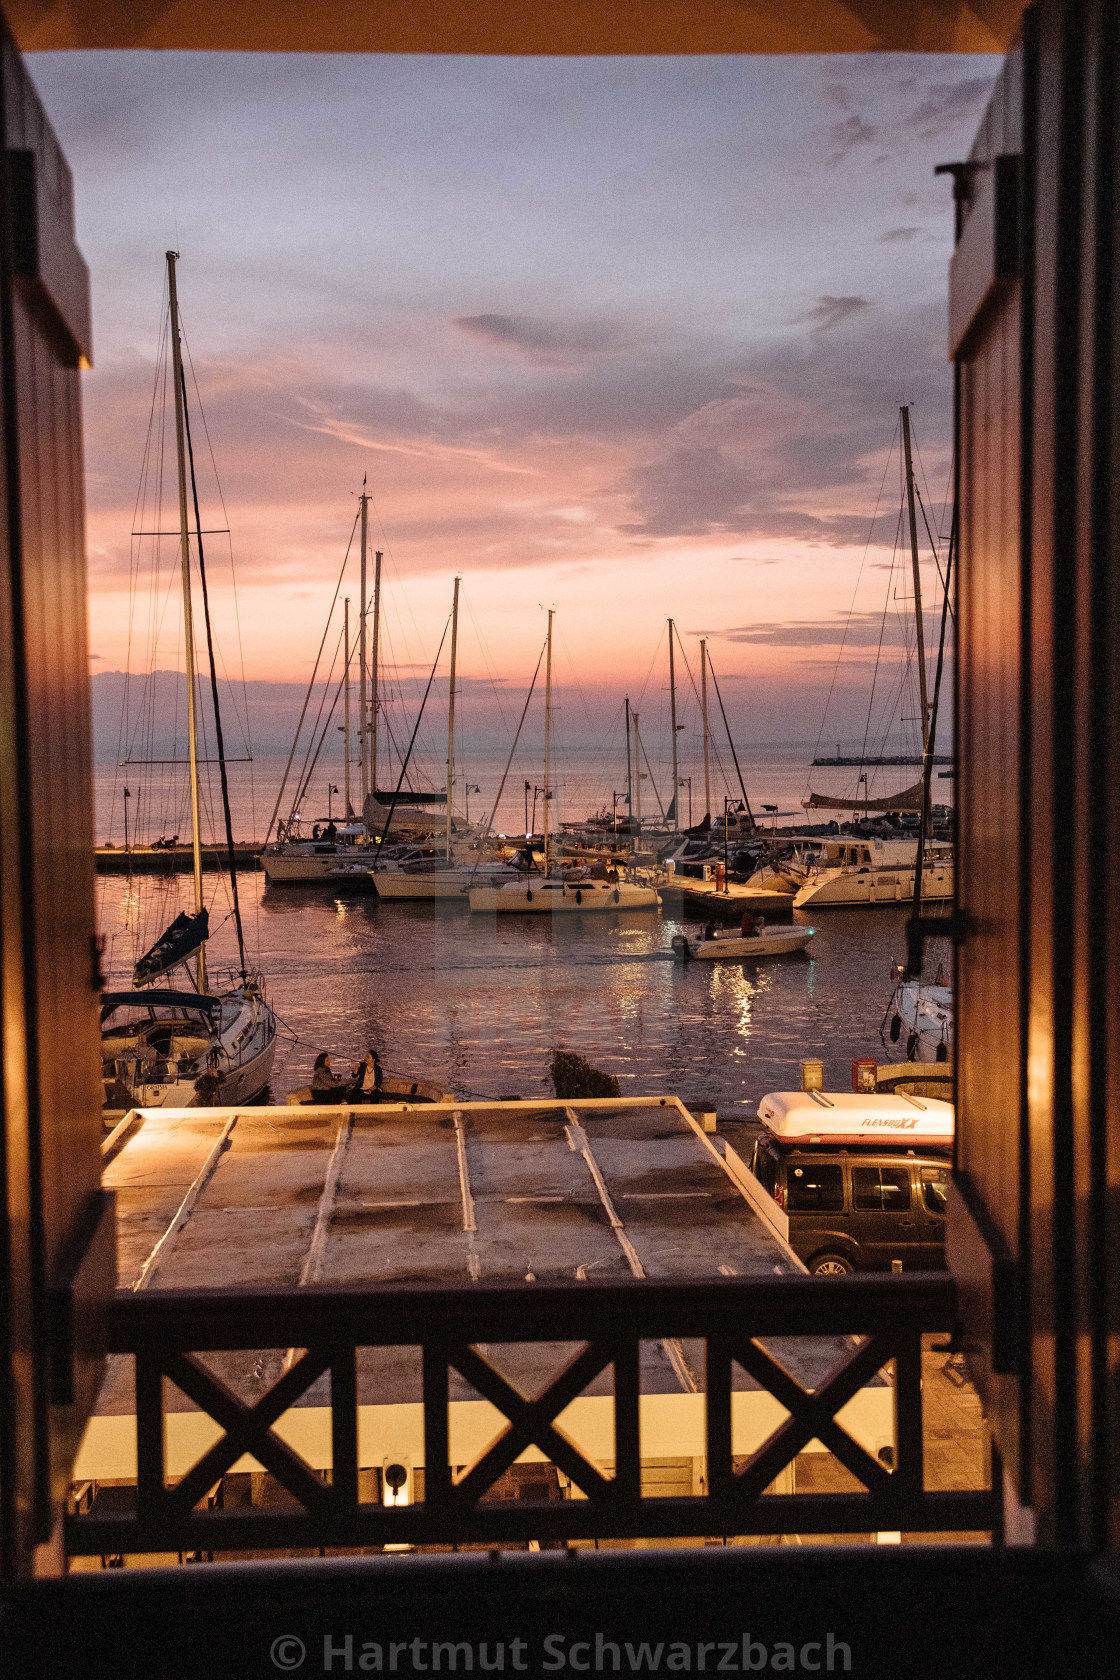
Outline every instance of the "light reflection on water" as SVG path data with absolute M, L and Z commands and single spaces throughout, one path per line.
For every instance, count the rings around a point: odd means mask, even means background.
M 274 1101 L 309 1081 L 314 1055 L 322 1047 L 344 1061 L 375 1045 L 389 1069 L 436 1080 L 463 1096 L 551 1095 L 547 1064 L 556 1045 L 574 1050 L 620 1078 L 624 1092 L 713 1099 L 723 1111 L 754 1104 L 765 1091 L 796 1085 L 801 1057 L 821 1056 L 830 1088 L 849 1088 L 851 1057 L 884 1054 L 877 1032 L 891 992 L 890 967 L 904 955 L 905 907 L 816 912 L 811 952 L 752 963 L 675 963 L 669 959 L 670 938 L 687 925 L 665 911 L 594 915 L 473 917 L 457 905 L 383 905 L 371 894 L 298 886 L 267 887 L 262 874 L 245 874 L 239 880 L 249 950 L 266 975 L 270 999 L 284 1022 L 304 1042 L 279 1041 L 273 1085 Z M 114 980 L 127 984 L 135 954 L 152 941 L 180 908 L 192 906 L 189 876 L 129 883 L 122 877 L 100 878 L 101 927 L 110 937 L 109 962 Z M 207 897 L 213 894 L 210 968 L 219 983 L 234 962 L 235 943 L 220 878 L 207 876 Z M 932 966 L 947 952 L 931 946 Z

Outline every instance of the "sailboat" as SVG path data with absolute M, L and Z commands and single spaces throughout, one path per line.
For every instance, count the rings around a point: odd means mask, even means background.
M 168 251 L 169 323 L 174 391 L 193 860 L 194 911 L 182 911 L 134 966 L 131 990 L 107 991 L 101 997 L 104 1108 L 222 1106 L 247 1102 L 267 1089 L 275 1051 L 276 1019 L 266 999 L 261 976 L 247 964 L 238 892 L 224 743 L 183 363 L 176 280 L 177 253 Z M 240 979 L 228 991 L 214 991 L 208 985 L 206 955 L 210 919 L 203 895 L 197 702 L 190 524 L 188 509 L 188 468 L 195 516 L 195 544 L 202 594 L 234 920 L 240 961 Z M 194 988 L 155 984 L 193 962 Z
M 788 865 L 786 872 L 797 884 L 794 908 L 894 904 L 912 899 L 918 881 L 923 902 L 952 900 L 954 893 L 954 848 L 950 842 L 929 842 L 924 821 L 916 839 L 843 836 L 823 841 L 817 850 Z M 909 407 L 903 404 L 900 411 L 914 600 L 923 763 L 928 762 L 931 751 L 931 706 L 927 690 L 924 633 Z M 802 802 L 805 809 L 847 810 L 856 813 L 921 812 L 928 793 L 928 778 L 888 797 L 862 799 L 812 793 Z
M 456 863 L 454 846 L 455 834 L 452 804 L 455 770 L 456 687 L 457 683 L 459 603 L 461 578 L 455 577 L 450 625 L 451 633 L 446 766 L 447 782 L 444 818 L 443 855 L 406 856 L 385 860 L 378 856 L 370 877 L 380 899 L 387 901 L 462 901 L 477 876 L 475 865 Z M 504 874 L 508 872 L 505 865 L 495 864 L 496 868 Z
M 655 908 L 662 902 L 655 886 L 598 862 L 586 869 L 554 872 L 553 795 L 551 776 L 553 609 L 549 609 L 545 648 L 545 690 L 543 866 L 539 874 L 518 877 L 504 883 L 471 886 L 469 894 L 471 912 L 510 913 L 580 913 Z M 634 821 L 641 832 L 640 792 Z
M 367 587 L 369 551 L 368 514 L 370 499 L 364 479 L 359 499 L 360 547 L 360 589 L 358 631 L 352 639 L 349 598 L 345 599 L 342 637 L 343 673 L 323 722 L 314 726 L 286 820 L 278 820 L 337 601 L 332 604 L 269 825 L 261 863 L 270 884 L 294 883 L 367 884 L 371 865 L 381 855 L 374 845 L 392 813 L 401 855 L 430 856 L 424 845 L 432 833 L 435 818 L 421 806 L 438 804 L 442 796 L 406 790 L 392 796 L 377 790 L 377 769 L 382 551 L 374 552 L 372 609 Z M 345 812 L 342 822 L 333 821 L 328 798 L 328 815 L 313 819 L 303 818 L 302 809 L 341 695 L 343 699 L 343 793 Z M 361 813 L 354 810 L 351 710 L 352 686 L 351 672 L 356 655 L 358 664 L 358 735 Z

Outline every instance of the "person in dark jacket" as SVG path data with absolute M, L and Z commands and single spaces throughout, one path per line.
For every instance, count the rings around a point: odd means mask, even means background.
M 347 1094 L 347 1100 L 352 1103 L 371 1102 L 379 1102 L 383 1084 L 383 1072 L 378 1052 L 372 1048 L 353 1069 L 352 1082 Z

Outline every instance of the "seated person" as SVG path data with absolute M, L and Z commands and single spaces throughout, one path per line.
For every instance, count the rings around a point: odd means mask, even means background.
M 311 1086 L 312 1102 L 320 1102 L 338 1098 L 340 1091 L 348 1085 L 348 1081 L 333 1074 L 330 1065 L 330 1055 L 322 1051 L 316 1059 Z
M 352 1069 L 352 1080 L 346 1094 L 346 1100 L 350 1103 L 375 1102 L 379 1100 L 383 1084 L 383 1072 L 378 1052 L 372 1049 Z

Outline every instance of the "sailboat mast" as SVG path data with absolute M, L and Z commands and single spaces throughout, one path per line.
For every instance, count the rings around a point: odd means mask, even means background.
M 710 779 L 710 743 L 707 692 L 707 661 L 706 640 L 700 640 L 701 699 L 703 744 L 703 753 L 705 816 L 710 820 L 711 808 Z
M 915 492 L 911 446 L 910 413 L 908 405 L 902 405 L 900 410 L 902 430 L 915 608 L 917 665 L 918 665 L 923 755 L 929 749 L 929 712 L 920 571 L 915 506 Z
M 633 785 L 631 739 L 631 718 L 629 697 L 625 698 L 625 723 L 627 766 L 627 796 L 628 830 L 631 854 L 634 850 L 633 829 Z
M 367 563 L 368 527 L 368 501 L 364 476 L 360 500 L 360 589 L 359 612 L 359 738 L 361 791 L 364 817 L 366 800 L 370 792 L 368 764 L 367 641 Z
M 675 628 L 673 618 L 668 618 L 670 697 L 672 747 L 672 793 L 671 808 L 673 815 L 673 822 L 680 828 L 677 803 L 679 775 L 678 764 L 678 737 L 674 653 Z
M 550 874 L 550 826 L 551 780 L 550 761 L 551 745 L 552 697 L 552 643 L 554 610 L 549 608 L 546 643 L 545 735 L 544 744 L 544 855 L 543 868 L 545 879 Z
M 635 820 L 638 838 L 640 843 L 642 822 L 641 799 L 641 746 L 639 728 L 639 713 L 633 710 L 632 715 L 634 742 L 634 755 L 636 766 L 636 799 L 637 807 Z
M 375 551 L 375 557 L 370 655 L 369 740 L 369 790 L 377 798 L 379 686 L 379 663 L 382 551 Z
M 176 280 L 177 252 L 167 251 L 167 261 L 175 410 L 179 503 L 184 635 L 188 706 L 188 736 L 195 913 L 203 909 L 197 726 L 197 704 L 192 599 L 189 554 L 189 526 L 183 394 L 184 384 Z M 200 992 L 206 991 L 205 949 L 200 944 L 197 955 L 197 984 Z
M 446 832 L 445 845 L 446 857 L 449 867 L 452 860 L 452 802 L 454 775 L 455 694 L 457 671 L 457 638 L 460 580 L 458 576 L 454 579 L 451 634 L 448 722 L 446 820 Z
M 350 621 L 350 602 L 348 596 L 344 602 L 344 789 L 347 821 L 353 816 L 351 789 L 351 689 L 350 678 L 351 656 Z

